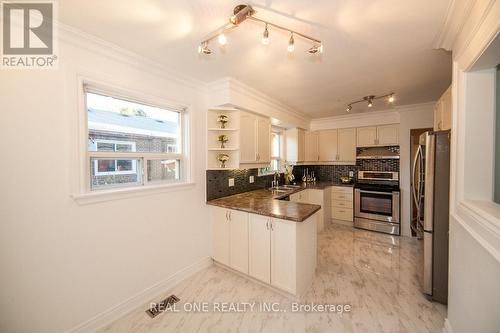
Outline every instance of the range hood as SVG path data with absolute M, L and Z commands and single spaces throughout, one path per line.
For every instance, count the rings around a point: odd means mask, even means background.
M 366 148 L 361 151 L 357 156 L 357 159 L 399 159 L 400 157 L 398 153 L 390 150 L 389 147 L 369 147 L 371 148 Z

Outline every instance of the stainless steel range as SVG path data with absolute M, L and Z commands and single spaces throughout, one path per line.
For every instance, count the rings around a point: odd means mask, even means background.
M 368 171 L 358 171 L 358 179 L 355 186 L 354 205 L 354 227 L 381 232 L 396 235 L 400 235 L 400 203 L 399 172 Z

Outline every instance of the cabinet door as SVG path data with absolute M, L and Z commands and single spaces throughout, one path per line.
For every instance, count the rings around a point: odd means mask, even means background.
M 243 273 L 248 274 L 248 257 L 249 253 L 248 238 L 248 218 L 249 214 L 241 211 L 229 210 L 230 238 L 230 267 Z
M 357 146 L 360 147 L 375 146 L 376 144 L 377 132 L 377 128 L 375 127 L 360 127 L 362 128 L 357 128 Z
M 211 207 L 212 215 L 212 256 L 214 260 L 221 263 L 229 266 L 230 262 L 230 226 L 228 218 L 228 210 L 218 207 Z
M 318 146 L 319 148 L 319 161 L 336 161 L 338 157 L 338 134 L 337 130 L 323 130 L 319 132 Z
M 451 87 L 449 87 L 442 97 L 441 120 L 441 130 L 447 130 L 451 129 L 452 115 L 452 98 Z
M 308 161 L 317 161 L 319 160 L 318 151 L 318 134 L 317 132 L 313 132 L 307 131 L 305 134 L 305 160 Z
M 272 219 L 271 232 L 271 285 L 294 294 L 296 290 L 296 223 L 284 220 Z
M 305 159 L 305 131 L 301 129 L 298 129 L 297 132 L 297 139 L 298 144 L 297 155 L 297 162 L 303 162 Z
M 346 162 L 347 161 L 356 161 L 356 128 L 349 128 L 347 129 L 338 129 L 338 156 L 339 156 L 338 160 Z
M 257 139 L 256 135 L 257 131 L 257 117 L 251 114 L 242 112 L 240 118 L 240 163 L 253 163 L 257 162 Z
M 269 163 L 271 160 L 271 123 L 269 119 L 259 117 L 257 121 L 257 163 Z M 242 138 L 245 140 L 245 137 Z
M 266 283 L 270 283 L 270 273 L 271 259 L 270 252 L 271 244 L 270 237 L 270 222 L 271 218 L 253 214 L 249 214 L 249 275 Z
M 377 129 L 377 145 L 383 146 L 392 145 L 398 145 L 399 143 L 399 125 L 395 124 L 394 125 L 390 125 L 378 126 Z
M 441 129 L 442 123 L 442 111 L 441 104 L 442 106 L 441 100 L 438 100 L 434 106 L 434 121 L 433 128 L 435 131 L 439 131 Z

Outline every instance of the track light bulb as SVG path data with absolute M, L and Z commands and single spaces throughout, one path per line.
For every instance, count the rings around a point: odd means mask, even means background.
M 391 94 L 388 99 L 389 104 L 390 103 L 393 103 L 395 99 L 393 94 Z
M 208 48 L 208 42 L 202 42 L 198 47 L 198 53 L 203 54 L 209 55 L 213 52 Z
M 218 37 L 218 41 L 220 45 L 226 45 L 227 43 L 227 38 L 224 34 L 220 34 Z
M 289 40 L 288 47 L 288 52 L 293 52 L 294 50 L 294 43 L 293 32 L 292 32 Z
M 371 99 L 369 100 L 368 101 L 368 106 L 369 108 L 373 107 L 373 103 Z
M 269 44 L 269 35 L 268 26 L 266 23 L 265 28 L 265 29 L 263 33 L 262 40 L 262 44 L 266 45 Z
M 350 112 L 352 110 L 352 106 L 350 105 L 349 104 L 346 110 L 346 112 Z

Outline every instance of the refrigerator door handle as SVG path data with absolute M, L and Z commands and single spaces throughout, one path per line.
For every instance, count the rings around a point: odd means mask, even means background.
M 418 211 L 419 209 L 419 201 L 418 196 L 419 198 L 419 194 L 416 189 L 420 189 L 420 178 L 417 185 L 416 183 L 415 185 L 416 167 L 418 162 L 421 154 L 421 147 L 419 144 L 415 158 L 413 162 L 413 172 L 412 176 L 413 186 L 413 196 L 415 204 L 417 208 Z

